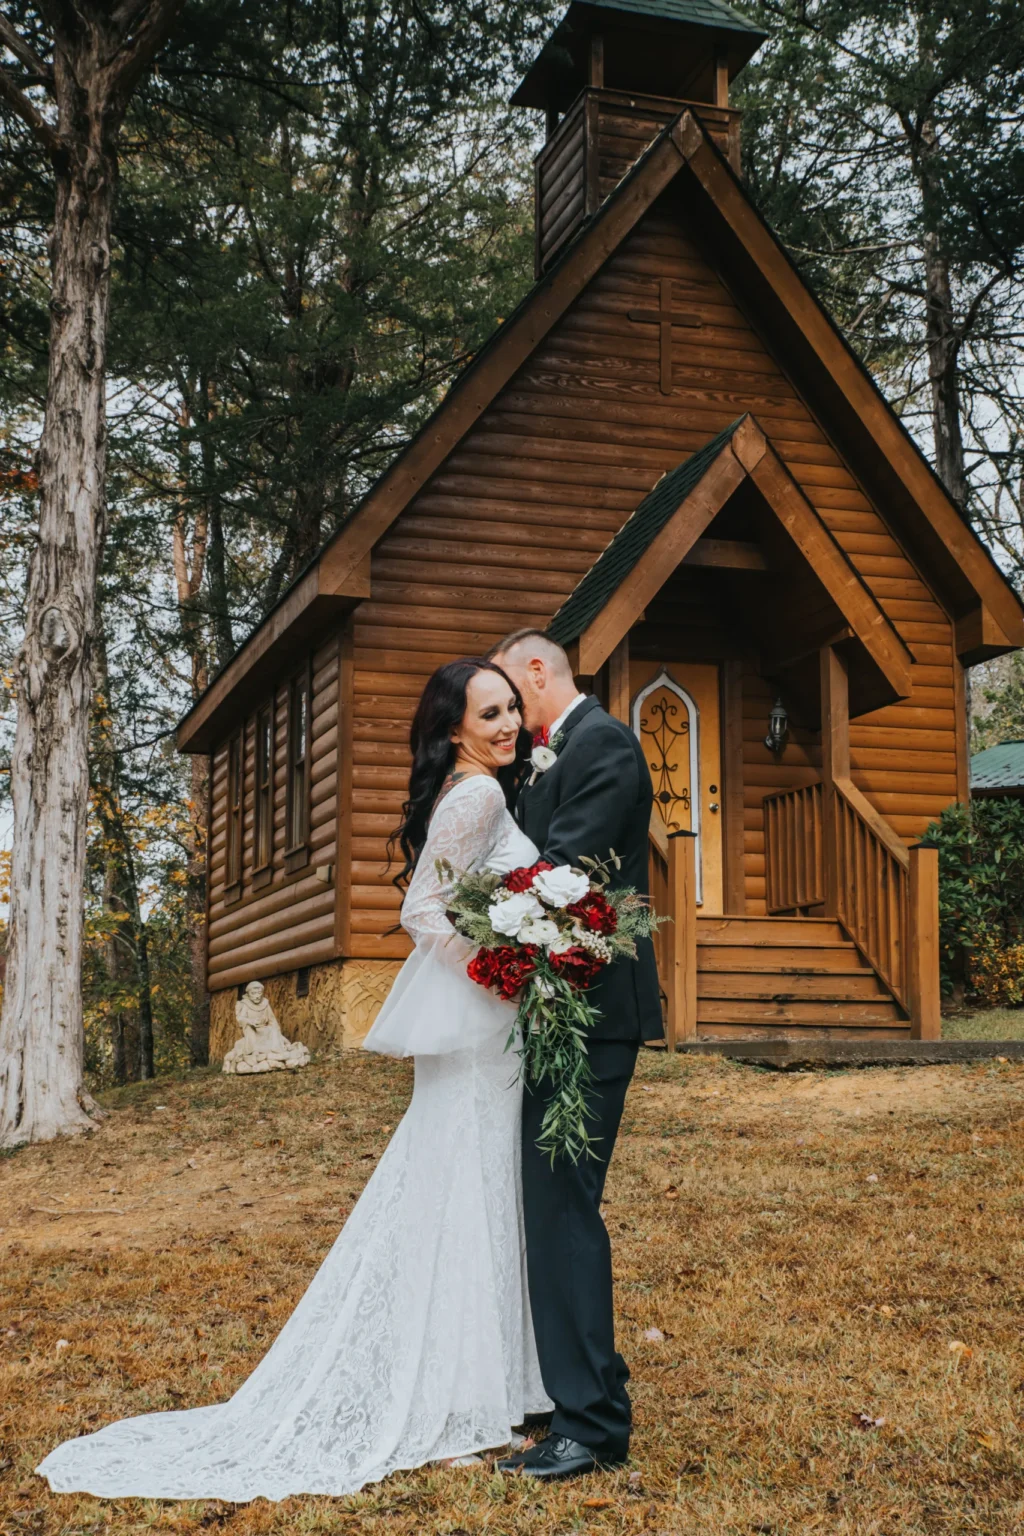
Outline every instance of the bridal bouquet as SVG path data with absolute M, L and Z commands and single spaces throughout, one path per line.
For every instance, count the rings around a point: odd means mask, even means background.
M 517 1019 L 506 1049 L 518 1040 L 522 1074 L 529 1087 L 549 1086 L 550 1096 L 537 1146 L 553 1159 L 561 1153 L 576 1161 L 583 1155 L 595 1155 L 587 1127 L 587 1086 L 591 1079 L 585 1037 L 599 1014 L 585 992 L 602 970 L 618 957 L 636 958 L 636 939 L 651 935 L 658 923 L 645 900 L 630 888 L 611 889 L 612 871 L 622 865 L 613 850 L 608 861 L 582 860 L 589 872 L 541 861 L 502 875 L 492 872 L 459 873 L 446 861 L 437 861 L 438 874 L 445 888 L 449 915 L 457 931 L 480 948 L 466 968 L 471 979 L 509 1000 L 519 1000 Z

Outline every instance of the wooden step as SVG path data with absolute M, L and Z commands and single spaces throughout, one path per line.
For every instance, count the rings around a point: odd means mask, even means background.
M 723 1023 L 771 1026 L 807 1024 L 827 1025 L 895 1025 L 905 1022 L 897 1005 L 893 1000 L 860 1001 L 832 1000 L 797 1000 L 785 1003 L 752 999 L 720 998 L 697 998 L 697 1024 Z
M 901 1026 L 839 1026 L 834 1029 L 818 1025 L 807 1025 L 783 1027 L 762 1027 L 745 1022 L 738 1024 L 705 1024 L 698 1027 L 697 1039 L 709 1041 L 764 1041 L 787 1040 L 798 1042 L 813 1040 L 838 1040 L 864 1042 L 881 1040 L 908 1041 L 911 1025 L 905 1020 Z
M 870 967 L 860 971 L 833 972 L 822 975 L 796 975 L 771 972 L 699 972 L 697 985 L 698 999 L 744 998 L 785 1002 L 797 999 L 866 1000 L 889 1000 L 891 995 Z
M 751 971 L 801 975 L 861 972 L 875 974 L 852 942 L 826 946 L 788 944 L 781 946 L 697 945 L 697 965 L 699 973 L 723 971 Z
M 755 917 L 727 916 L 697 916 L 697 943 L 739 943 L 743 944 L 795 942 L 805 943 L 844 942 L 845 936 L 838 922 L 834 918 L 811 917 Z

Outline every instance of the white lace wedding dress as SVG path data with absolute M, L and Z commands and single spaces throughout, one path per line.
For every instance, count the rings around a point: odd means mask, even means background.
M 434 864 L 442 856 L 458 870 L 487 866 L 504 871 L 536 859 L 536 849 L 511 820 L 498 782 L 483 775 L 459 782 L 439 805 L 401 913 L 415 946 L 365 1043 L 368 1049 L 416 1058 L 412 1102 L 342 1232 L 268 1354 L 231 1399 L 224 1404 L 126 1419 L 59 1446 L 38 1467 L 54 1491 L 177 1499 L 277 1500 L 296 1493 L 344 1495 L 399 1470 L 506 1444 L 526 1413 L 551 1409 L 540 1379 L 527 1294 L 520 1179 L 520 1087 L 515 1083 L 517 1057 L 503 1052 L 515 1011 L 465 976 L 471 946 L 452 934 Z

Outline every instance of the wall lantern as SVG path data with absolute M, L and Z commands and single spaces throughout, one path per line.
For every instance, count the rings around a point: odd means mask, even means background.
M 777 698 L 770 713 L 768 734 L 765 738 L 765 745 L 773 754 L 778 755 L 783 751 L 789 728 L 788 715 L 781 698 Z

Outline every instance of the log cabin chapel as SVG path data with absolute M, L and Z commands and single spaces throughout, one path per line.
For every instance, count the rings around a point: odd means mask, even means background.
M 237 990 L 261 979 L 287 1033 L 313 1046 L 361 1041 L 407 949 L 385 852 L 407 786 L 409 721 L 428 672 L 451 657 L 482 653 L 516 626 L 543 627 L 569 650 L 581 682 L 640 735 L 657 791 L 650 846 L 654 903 L 674 919 L 658 937 L 669 1040 L 805 1035 L 933 1038 L 938 1035 L 937 855 L 914 846 L 931 818 L 969 795 L 964 667 L 1024 645 L 1024 608 L 753 205 L 739 175 L 739 113 L 729 105 L 730 84 L 765 36 L 720 0 L 574 0 L 511 99 L 546 114 L 547 135 L 535 169 L 536 283 L 407 447 L 200 698 L 177 732 L 181 751 L 209 754 L 208 947 L 212 1057 L 233 1044 Z

